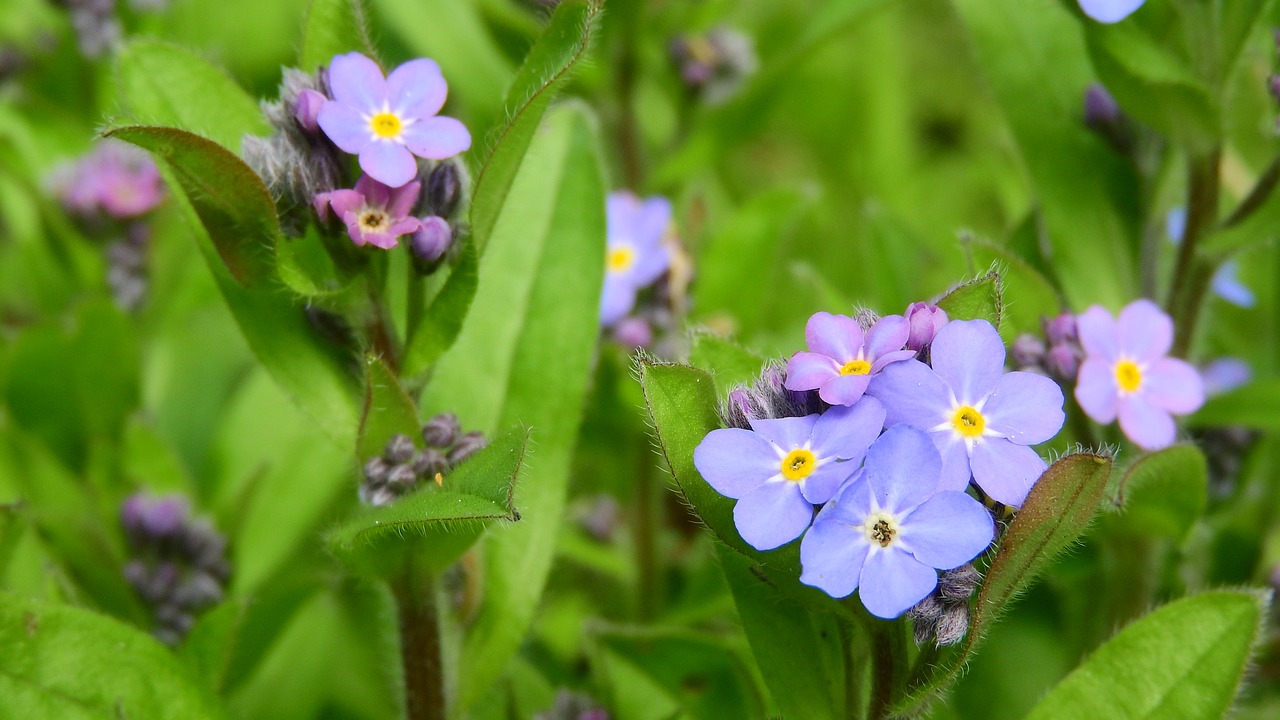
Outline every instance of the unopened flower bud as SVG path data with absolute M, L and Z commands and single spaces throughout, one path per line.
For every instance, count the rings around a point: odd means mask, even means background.
M 388 475 L 387 482 L 388 486 L 402 492 L 412 488 L 416 485 L 418 476 L 412 465 L 406 464 L 401 464 L 393 467 Z
M 377 507 L 389 504 L 397 498 L 397 494 L 386 486 L 374 487 L 367 484 L 362 484 L 358 491 L 360 502 L 373 507 Z
M 452 413 L 442 413 L 434 416 L 422 427 L 422 438 L 427 447 L 445 449 L 451 447 L 456 441 L 461 431 L 461 427 L 458 418 Z
M 208 573 L 198 571 L 191 574 L 186 581 L 176 588 L 172 596 L 172 601 L 179 606 L 194 609 L 202 608 L 216 603 L 223 598 L 223 588 L 218 579 Z
M 1042 359 L 1043 368 L 1053 377 L 1065 381 L 1073 380 L 1076 376 L 1080 365 L 1080 358 L 1079 353 L 1075 347 L 1067 343 L 1063 343 L 1051 346 Z
M 411 248 L 416 258 L 429 263 L 433 263 L 441 259 L 453 243 L 453 231 L 448 222 L 438 215 L 431 215 L 421 219 L 421 224 L 411 237 Z
M 942 572 L 939 578 L 939 594 L 944 600 L 953 601 L 966 601 L 973 593 L 982 579 L 980 574 L 972 564 L 967 564 L 960 567 Z
M 917 302 L 909 305 L 904 314 L 910 325 L 910 333 L 906 347 L 917 352 L 931 343 L 934 336 L 949 320 L 946 312 L 939 307 L 925 302 Z
M 614 327 L 613 336 L 614 340 L 625 347 L 634 348 L 648 347 L 653 341 L 653 330 L 647 321 L 638 317 L 627 317 L 622 320 Z
M 428 448 L 415 455 L 411 465 L 418 478 L 431 479 L 438 473 L 446 472 L 448 465 L 447 457 L 440 450 L 433 448 Z
M 445 218 L 451 217 L 456 210 L 462 195 L 462 184 L 458 167 L 454 162 L 445 161 L 436 166 L 427 179 L 424 200 L 429 211 L 433 214 Z
M 1020 369 L 1037 368 L 1041 366 L 1045 352 L 1044 342 L 1038 337 L 1028 334 L 1024 334 L 1016 338 L 1010 349 L 1010 355 L 1016 367 Z
M 1100 136 L 1116 151 L 1122 154 L 1128 154 L 1133 148 L 1133 139 L 1128 119 L 1109 92 L 1100 84 L 1094 84 L 1085 89 L 1083 123 L 1091 130 Z
M 313 134 L 317 133 L 319 129 L 317 118 L 320 109 L 329 99 L 316 90 L 304 89 L 298 95 L 293 104 L 293 115 L 298 124 L 307 132 Z
M 1076 316 L 1069 312 L 1064 312 L 1053 318 L 1044 318 L 1043 327 L 1047 343 L 1051 345 L 1078 341 Z
M 363 475 L 368 483 L 376 485 L 385 483 L 388 475 L 392 466 L 383 457 L 379 456 L 371 459 L 363 465 Z
M 407 436 L 403 434 L 396 434 L 391 437 L 385 445 L 383 457 L 389 464 L 396 465 L 406 463 L 411 460 L 415 451 L 415 447 L 412 440 Z
M 968 627 L 970 613 L 968 603 L 946 604 L 944 611 L 934 626 L 935 643 L 939 646 L 953 645 L 965 637 Z
M 187 518 L 188 511 L 186 503 L 181 497 L 173 496 L 156 499 L 150 504 L 143 516 L 143 528 L 150 535 L 157 538 L 167 537 L 176 535 Z
M 487 443 L 482 433 L 478 432 L 468 432 L 460 437 L 447 456 L 450 467 L 455 467 L 471 457 L 484 448 Z

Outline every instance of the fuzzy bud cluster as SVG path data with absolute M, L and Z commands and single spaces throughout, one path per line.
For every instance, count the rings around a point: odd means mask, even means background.
M 193 624 L 197 613 L 221 600 L 230 574 L 230 567 L 226 558 L 226 540 L 206 518 L 192 518 L 186 500 L 180 496 L 153 497 L 139 493 L 131 496 L 121 505 L 120 516 L 132 557 L 124 566 L 124 577 L 152 610 L 155 626 L 152 633 L 163 642 L 173 645 L 181 641 Z
M 815 391 L 810 390 L 802 391 L 790 390 L 785 387 L 786 373 L 784 366 L 777 364 L 767 365 L 757 380 L 751 386 L 739 386 L 732 390 L 719 410 L 726 427 L 745 429 L 750 429 L 750 421 L 755 420 L 805 416 L 822 412 L 826 406 Z
M 480 432 L 462 432 L 458 418 L 450 412 L 433 416 L 421 429 L 420 436 L 423 446 L 420 450 L 412 438 L 402 434 L 393 435 L 385 446 L 382 454 L 368 460 L 363 467 L 364 482 L 360 486 L 359 495 L 362 502 L 374 506 L 386 505 L 428 482 L 442 483 L 444 475 L 464 462 L 485 447 L 486 441 Z
M 1025 334 L 1017 338 L 1010 349 L 1010 357 L 1017 368 L 1046 375 L 1062 383 L 1074 383 L 1084 355 L 1078 334 L 1075 314 L 1065 312 L 1057 316 L 1043 319 L 1043 338 L 1033 335 Z
M 940 572 L 937 589 L 906 613 L 912 619 L 916 644 L 921 646 L 933 641 L 939 646 L 952 645 L 963 639 L 967 633 L 970 616 L 969 599 L 977 588 L 982 578 L 972 564 L 966 564 L 960 567 Z
M 125 237 L 108 245 L 105 250 L 107 262 L 107 282 L 117 306 L 129 313 L 135 311 L 143 304 L 148 288 L 147 264 L 150 245 L 150 227 L 145 223 L 134 221 L 127 226 Z

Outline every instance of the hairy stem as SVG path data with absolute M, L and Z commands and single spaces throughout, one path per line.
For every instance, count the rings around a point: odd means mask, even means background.
M 870 709 L 868 716 L 872 720 L 878 720 L 889 717 L 889 711 L 905 678 L 907 654 L 902 621 L 887 622 L 873 619 L 868 622 L 873 651 L 873 679 Z
M 430 570 L 414 563 L 414 552 L 410 546 L 402 571 L 391 583 L 396 600 L 401 639 L 401 647 L 405 692 L 405 702 L 408 720 L 445 720 L 446 708 L 441 657 L 440 633 L 434 577 Z

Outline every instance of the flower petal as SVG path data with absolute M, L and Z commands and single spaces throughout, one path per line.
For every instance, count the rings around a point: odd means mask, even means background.
M 1145 0 L 1079 0 L 1079 5 L 1086 15 L 1099 22 L 1111 24 L 1119 22 L 1135 11 L 1143 4 Z
M 924 501 L 936 491 L 942 468 L 942 459 L 934 443 L 926 433 L 906 425 L 897 425 L 886 431 L 869 449 L 865 462 L 866 478 L 878 507 L 894 513 L 904 512 Z
M 818 461 L 817 467 L 809 477 L 799 484 L 802 496 L 813 505 L 821 505 L 829 501 L 846 481 L 858 471 L 859 461 L 842 461 L 835 458 L 826 458 Z
M 632 285 L 620 279 L 612 278 L 606 275 L 603 285 L 600 310 L 600 321 L 602 326 L 607 327 L 614 325 L 630 312 L 636 301 L 636 290 Z
M 985 438 L 974 446 L 971 456 L 971 465 L 974 481 L 988 496 L 1001 503 L 1014 507 L 1020 507 L 1030 490 L 1047 468 L 1047 463 L 1031 448 L 1000 438 Z
M 839 376 L 839 366 L 832 358 L 821 354 L 801 351 L 794 354 L 787 364 L 784 387 L 791 390 L 811 390 L 820 388 L 823 384 L 831 379 Z
M 1112 361 L 1098 357 L 1090 357 L 1083 362 L 1079 371 L 1075 393 L 1076 400 L 1087 415 L 1099 424 L 1108 424 L 1115 420 L 1117 413 L 1118 391 L 1112 370 Z
M 633 284 L 639 287 L 648 286 L 658 279 L 667 269 L 670 263 L 669 249 L 661 245 L 646 247 L 642 245 L 636 245 L 637 258 L 627 274 Z
M 1077 317 L 1077 329 L 1078 337 L 1086 355 L 1112 361 L 1119 357 L 1118 332 L 1115 320 L 1109 312 L 1100 306 L 1094 305 Z
M 937 491 L 953 491 L 962 492 L 968 488 L 971 478 L 971 463 L 968 448 L 965 442 L 958 437 L 956 433 L 949 431 L 929 433 L 942 457 L 942 470 L 937 487 Z
M 1013 372 L 1005 375 L 1000 379 L 982 409 L 987 429 L 996 432 L 1014 442 L 1023 445 L 1031 445 L 1047 441 L 1059 432 L 1065 420 L 1063 409 L 1064 397 L 1059 385 L 1048 377 L 1026 372 Z
M 857 588 L 864 562 L 870 549 L 865 534 L 855 530 L 846 522 L 837 517 L 835 510 L 837 506 L 829 503 L 817 516 L 801 542 L 800 553 L 802 568 L 800 582 L 819 588 L 832 597 L 846 597 Z M 841 505 L 848 504 L 861 511 L 859 520 L 869 512 L 869 492 L 866 483 L 859 483 L 841 493 Z
M 914 558 L 907 552 L 892 548 L 870 552 L 863 565 L 858 591 L 863 604 L 875 616 L 886 619 L 896 618 L 928 596 L 937 585 L 937 571 Z
M 862 398 L 871 379 L 870 375 L 837 375 L 823 384 L 819 389 L 819 397 L 828 404 L 840 406 L 850 406 L 858 402 Z
M 334 100 L 351 106 L 353 110 L 365 113 L 370 113 L 380 109 L 387 96 L 387 86 L 381 70 L 373 60 L 358 52 L 335 56 L 329 65 L 328 78 L 331 93 Z
M 667 198 L 660 196 L 653 196 L 645 199 L 639 207 L 635 219 L 634 234 L 637 244 L 643 246 L 647 245 L 652 247 L 660 245 L 672 218 L 672 204 Z
M 809 526 L 813 516 L 813 506 L 804 500 L 796 484 L 784 481 L 767 482 L 744 495 L 734 507 L 735 525 L 745 541 L 755 549 L 763 551 L 779 547 L 799 537 Z
M 990 393 L 1003 373 L 1005 351 L 1003 343 L 994 327 L 984 320 L 951 321 L 939 331 L 931 346 L 931 362 L 933 370 L 951 388 L 960 404 L 971 405 Z
M 871 368 L 871 374 L 876 375 L 885 367 L 892 363 L 899 362 L 914 358 L 918 352 L 908 349 L 904 349 L 897 351 L 889 352 L 879 356 L 873 361 Z
M 418 199 L 421 183 L 414 181 L 399 188 L 393 189 L 389 192 L 386 208 L 389 214 L 395 218 L 404 218 L 409 215 Z
M 1253 291 L 1238 278 L 1239 266 L 1239 261 L 1233 258 L 1223 263 L 1215 273 L 1211 282 L 1212 291 L 1228 302 L 1242 308 L 1253 308 L 1256 303 L 1256 297 Z
M 412 155 L 404 146 L 391 141 L 379 140 L 368 144 L 359 154 L 359 163 L 362 170 L 372 178 L 392 188 L 397 188 L 413 180 L 417 173 L 417 166 Z
M 1162 358 L 1151 365 L 1144 374 L 1144 381 L 1140 393 L 1153 405 L 1168 412 L 1176 414 L 1185 414 L 1193 412 L 1201 407 L 1205 400 L 1204 382 L 1201 374 L 1187 362 L 1174 358 Z
M 1157 407 L 1146 399 L 1141 392 L 1120 399 L 1118 416 L 1120 428 L 1128 438 L 1144 450 L 1153 451 L 1169 446 L 1175 439 L 1176 431 L 1173 419 L 1168 412 Z
M 617 239 L 625 239 L 629 242 L 635 243 L 633 235 L 640 204 L 639 198 L 632 192 L 625 190 L 620 190 L 608 194 L 606 201 L 607 229 L 607 235 L 610 240 Z
M 447 96 L 447 86 L 437 62 L 424 58 L 419 58 L 402 64 L 389 74 L 386 81 L 388 105 L 392 111 L 405 118 L 427 118 L 435 115 L 443 106 Z
M 837 365 L 841 365 L 854 359 L 863 344 L 863 332 L 858 323 L 848 316 L 831 314 L 826 312 L 819 312 L 812 315 L 806 323 L 805 337 L 809 351 L 825 355 L 836 361 Z
M 1140 299 L 1131 303 L 1122 310 L 1118 320 L 1119 346 L 1121 352 L 1139 361 L 1150 362 L 1167 355 L 1172 345 L 1174 331 L 1172 319 L 1153 302 L 1146 299 Z
M 355 214 L 365 203 L 365 197 L 355 190 L 341 189 L 325 193 L 328 205 L 339 218 L 345 218 L 348 213 Z
M 429 159 L 441 160 L 452 157 L 469 149 L 472 141 L 470 133 L 460 121 L 450 117 L 437 116 L 417 121 L 405 127 L 401 136 L 407 148 L 415 155 Z
M 867 357 L 874 360 L 892 352 L 903 350 L 910 334 L 910 323 L 905 317 L 898 315 L 887 315 L 876 321 L 868 331 L 865 341 L 865 348 Z
M 989 546 L 994 537 L 994 524 L 991 516 L 979 502 L 963 492 L 939 492 L 919 506 L 902 520 L 901 539 L 906 549 L 918 560 L 937 569 L 946 570 L 958 567 L 978 556 Z
M 884 405 L 886 412 L 886 427 L 902 423 L 926 430 L 948 420 L 950 416 L 950 403 L 951 391 L 940 377 L 924 363 L 912 359 L 891 364 L 876 376 L 868 388 L 866 394 L 877 399 Z
M 852 407 L 834 407 L 821 415 L 813 427 L 811 448 L 819 458 L 831 457 L 857 461 L 862 459 L 870 446 L 879 436 L 884 425 L 885 411 L 882 404 L 874 398 L 865 398 Z
M 819 417 L 818 413 L 802 417 L 794 417 L 770 419 L 749 420 L 751 428 L 762 437 L 778 446 L 784 453 L 803 446 L 809 441 L 814 427 Z
M 329 139 L 343 151 L 352 154 L 358 154 L 371 142 L 373 137 L 371 130 L 359 112 L 349 105 L 336 102 L 327 102 L 321 108 L 317 116 L 317 123 Z
M 740 498 L 780 472 L 780 462 L 776 453 L 767 440 L 750 431 L 736 428 L 724 428 L 711 431 L 695 449 L 694 456 L 695 467 L 710 486 L 721 494 L 734 499 Z

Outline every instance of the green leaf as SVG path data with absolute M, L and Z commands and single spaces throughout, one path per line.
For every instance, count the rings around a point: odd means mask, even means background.
M 140 353 L 133 323 L 111 302 L 106 299 L 85 304 L 77 319 L 78 327 L 71 341 L 71 351 L 77 360 L 72 380 L 77 390 L 80 411 L 88 430 L 97 435 L 109 438 L 118 437 L 127 417 L 139 404 L 139 377 Z
M 1167 448 L 1141 458 L 1128 469 L 1120 485 L 1119 498 L 1124 513 L 1118 522 L 1126 529 L 1152 535 L 1164 536 L 1179 542 L 1185 538 L 1206 507 L 1207 499 L 1207 470 L 1205 457 L 1197 447 L 1187 445 Z
M 1016 302 L 1001 305 L 1001 319 L 1005 336 L 1011 338 L 1020 333 L 1042 333 L 1042 318 L 1056 316 L 1063 308 L 1062 300 L 1053 285 L 1038 271 L 1024 260 L 1009 250 L 978 238 L 968 245 L 977 266 L 991 265 L 999 277 L 1000 295 L 1016 298 Z
M 1245 386 L 1208 400 L 1202 408 L 1188 420 L 1190 425 L 1197 427 L 1243 427 L 1265 432 L 1280 433 L 1280 380 L 1272 378 L 1256 380 Z
M 415 439 L 419 434 L 418 414 L 414 403 L 391 371 L 379 357 L 370 355 L 365 358 L 365 400 L 356 448 L 358 458 L 361 462 L 382 454 L 387 443 L 393 435 L 401 434 Z
M 802 604 L 781 594 L 767 579 L 753 572 L 753 563 L 744 556 L 717 544 L 719 560 L 733 595 L 741 623 L 764 680 L 783 718 L 845 718 L 845 667 L 840 645 L 842 634 L 836 618 L 829 614 L 811 612 Z
M 201 616 L 181 645 L 180 653 L 198 678 L 202 678 L 213 693 L 226 696 L 251 676 L 287 625 L 289 620 L 314 591 L 312 587 L 295 585 L 249 599 L 232 598 Z
M 403 376 L 412 378 L 426 371 L 453 345 L 461 331 L 478 284 L 478 258 L 474 242 L 467 242 L 454 266 L 450 269 L 435 295 L 429 298 L 427 307 L 419 324 L 413 331 L 403 362 Z
M 273 202 L 258 177 L 234 155 L 203 138 L 172 128 L 124 127 L 107 133 L 142 146 L 164 161 L 165 173 L 177 204 L 188 214 L 199 247 L 225 299 L 253 351 L 281 387 L 332 437 L 348 443 L 357 418 L 355 377 L 350 371 L 352 360 L 345 348 L 329 341 L 310 319 L 307 308 L 280 287 L 274 276 L 275 264 L 271 247 L 280 232 Z
M 298 68 L 311 73 L 321 66 L 327 66 L 334 56 L 354 51 L 376 59 L 376 55 L 369 38 L 365 14 L 361 0 L 311 0 L 304 23 L 303 40 L 298 62 Z
M 167 164 L 187 194 L 229 272 L 245 286 L 268 282 L 274 277 L 275 267 L 273 248 L 281 233 L 275 205 L 260 178 L 235 155 L 212 141 L 186 131 L 162 127 L 128 126 L 109 130 L 105 136 L 119 138 L 150 151 L 157 159 Z
M 40 603 L 0 592 L 0 696 L 5 697 L 4 715 L 19 718 L 60 717 L 113 718 L 218 718 L 224 716 L 213 697 L 196 682 L 170 650 L 151 637 L 108 617 L 67 606 Z
M 506 123 L 497 131 L 496 140 L 486 158 L 475 181 L 470 213 L 472 233 L 479 254 L 483 255 L 535 133 L 550 103 L 568 82 L 575 67 L 587 53 L 595 34 L 597 21 L 602 9 L 600 0 L 569 0 L 558 5 L 545 31 L 531 50 L 512 81 L 504 100 Z
M 559 106 L 548 113 L 525 158 L 493 230 L 489 248 L 481 259 L 478 288 L 465 324 L 454 347 L 439 362 L 422 400 L 429 412 L 456 411 L 464 425 L 489 432 L 519 424 L 534 428 L 538 445 L 526 478 L 517 490 L 516 504 L 525 519 L 487 536 L 484 553 L 487 571 L 485 603 L 467 638 L 460 661 L 457 707 L 462 713 L 489 689 L 522 641 L 534 615 L 551 564 L 564 507 L 573 447 L 577 438 L 599 331 L 598 308 L 604 264 L 605 190 L 593 119 L 580 105 Z
M 433 572 L 439 572 L 452 563 L 495 521 L 520 519 L 512 503 L 515 486 L 523 471 L 528 434 L 527 430 L 510 430 L 490 443 L 486 448 L 446 475 L 440 488 L 430 484 L 388 505 L 367 509 L 328 534 L 329 546 L 342 558 L 359 563 L 366 562 L 379 567 L 384 564 L 381 557 L 406 544 L 406 540 L 421 538 L 425 541 L 414 543 L 416 551 Z
M 1055 687 L 1029 714 L 1026 720 L 1087 720 L 1103 717 L 1119 720 L 1190 720 L 1226 716 L 1241 683 L 1268 606 L 1267 597 L 1260 593 L 1217 591 L 1177 600 L 1130 624 Z
M 896 714 L 909 714 L 921 710 L 935 694 L 956 680 L 963 672 L 966 662 L 1011 600 L 1026 589 L 1053 563 L 1057 556 L 1077 541 L 1089 525 L 1101 504 L 1112 464 L 1111 458 L 1089 453 L 1076 453 L 1062 458 L 1053 464 L 1038 481 L 998 543 L 998 549 L 987 571 L 971 616 L 969 629 L 962 646 L 946 654 L 920 684 L 912 689 L 894 710 Z
M 961 285 L 950 291 L 936 304 L 946 312 L 951 320 L 971 320 L 980 319 L 989 321 L 996 329 L 1000 329 L 1003 307 L 1003 288 L 1001 276 L 993 271 Z
M 724 395 L 735 386 L 749 384 L 758 377 L 765 362 L 763 358 L 733 342 L 707 333 L 698 333 L 693 338 L 690 353 L 690 361 L 693 365 L 705 370 L 714 377 L 717 394 Z
M 132 40 L 118 54 L 116 67 L 121 101 L 131 117 L 140 124 L 173 126 L 207 138 L 232 151 L 238 150 L 244 134 L 266 135 L 270 131 L 257 103 L 222 71 L 183 48 L 153 39 Z

